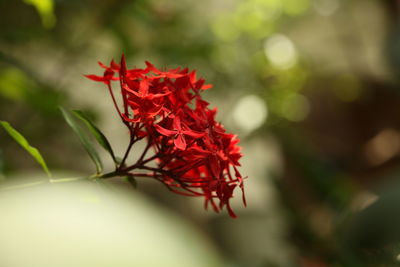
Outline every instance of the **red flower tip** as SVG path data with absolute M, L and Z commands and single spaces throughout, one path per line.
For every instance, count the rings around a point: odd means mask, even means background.
M 108 68 L 106 65 L 99 61 L 98 60 L 98 65 L 103 68 L 106 69 Z
M 103 77 L 105 76 L 90 75 L 83 75 L 87 78 L 94 81 L 101 82 L 105 82 L 106 84 L 107 80 Z
M 145 63 L 147 67 L 147 68 L 151 69 L 155 69 L 154 65 L 149 62 L 150 61 L 145 61 Z
M 94 81 L 103 81 L 103 77 L 95 75 L 84 75 L 85 77 Z

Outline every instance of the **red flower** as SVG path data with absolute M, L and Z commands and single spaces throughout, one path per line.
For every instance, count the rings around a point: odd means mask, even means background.
M 216 212 L 226 207 L 231 217 L 236 217 L 229 202 L 237 185 L 244 191 L 243 179 L 237 168 L 241 157 L 240 149 L 237 145 L 239 141 L 235 135 L 226 133 L 223 126 L 215 121 L 216 109 L 212 110 L 208 108 L 208 103 L 201 98 L 201 91 L 209 89 L 212 85 L 205 85 L 205 79 L 197 79 L 195 71 L 189 73 L 187 69 L 176 69 L 165 71 L 161 71 L 147 61 L 145 69 L 127 69 L 124 56 L 122 56 L 121 63 L 117 65 L 113 60 L 109 66 L 99 63 L 101 67 L 105 69 L 103 76 L 87 75 L 86 77 L 92 80 L 105 83 L 109 90 L 116 108 L 124 124 L 128 127 L 131 134 L 131 142 L 128 148 L 123 161 L 117 169 L 115 173 L 127 175 L 152 177 L 163 183 L 173 192 L 184 195 L 205 197 L 205 208 L 210 203 Z M 145 138 L 148 143 L 140 158 L 133 164 L 126 164 L 126 159 L 131 147 L 135 142 Z M 118 79 L 122 97 L 123 109 L 120 108 L 114 96 L 112 84 Z M 154 155 L 145 157 L 150 148 L 154 148 Z M 158 167 L 149 167 L 149 162 L 156 162 Z M 246 203 L 243 192 L 243 202 Z M 214 201 L 219 199 L 219 205 Z
M 179 116 L 175 116 L 173 120 L 173 126 L 174 130 L 168 130 L 157 124 L 155 125 L 154 126 L 157 131 L 163 135 L 168 136 L 174 136 L 174 143 L 177 149 L 184 150 L 186 149 L 186 141 L 184 135 L 189 136 L 195 138 L 200 138 L 205 134 L 195 132 L 195 131 L 188 129 L 190 128 L 184 127 L 188 130 L 184 130 L 182 126 L 181 121 Z

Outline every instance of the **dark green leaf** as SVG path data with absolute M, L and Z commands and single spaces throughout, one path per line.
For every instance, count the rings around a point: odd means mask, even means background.
M 50 178 L 51 174 L 43 158 L 40 153 L 36 148 L 31 146 L 25 138 L 7 122 L 5 121 L 0 121 L 0 123 L 3 127 L 14 140 L 20 145 L 38 162 Z
M 105 136 L 94 124 L 88 117 L 86 114 L 81 111 L 77 110 L 74 110 L 73 113 L 75 116 L 85 123 L 89 130 L 94 136 L 97 141 L 111 156 L 113 160 L 117 165 L 118 163 L 114 153 L 110 144 Z
M 132 176 L 127 176 L 126 179 L 133 188 L 137 188 L 137 184 L 136 179 Z
M 94 163 L 96 167 L 97 173 L 101 173 L 103 168 L 103 166 L 99 156 L 92 144 L 84 132 L 83 132 L 74 119 L 72 115 L 61 107 L 60 108 L 60 109 L 65 119 L 70 126 L 75 132 L 77 134 L 85 149 Z

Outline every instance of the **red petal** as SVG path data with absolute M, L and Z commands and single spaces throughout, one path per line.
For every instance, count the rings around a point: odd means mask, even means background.
M 161 134 L 167 136 L 175 135 L 177 132 L 178 131 L 169 130 L 164 128 L 157 124 L 153 126 L 155 127 L 155 129 Z
M 208 155 L 212 153 L 211 152 L 203 149 L 197 146 L 192 146 L 187 150 L 189 151 L 196 154 Z
M 177 67 L 177 68 L 169 70 L 170 73 L 176 73 L 180 71 L 180 67 Z
M 136 119 L 132 119 L 128 117 L 124 114 L 121 114 L 121 115 L 125 121 L 132 122 L 137 122 L 141 119 L 140 118 Z
M 137 97 L 138 95 L 138 93 L 132 90 L 128 85 L 124 84 L 122 84 L 123 91 L 124 90 L 125 90 L 136 95 Z
M 169 92 L 161 94 L 149 94 L 145 97 L 143 98 L 151 100 L 154 99 L 166 96 L 167 95 L 172 94 Z
M 94 81 L 101 82 L 105 82 L 106 80 L 103 76 L 91 75 L 84 75 L 85 77 Z
M 159 114 L 163 107 L 162 105 L 155 105 L 153 108 L 147 111 L 147 114 L 151 116 L 157 116 L 155 115 Z
M 120 67 L 121 66 L 114 62 L 116 61 L 112 60 L 110 64 L 110 67 L 115 70 L 118 71 L 119 71 Z
M 230 216 L 230 217 L 235 219 L 236 217 L 237 219 L 237 216 L 233 211 L 231 207 L 229 201 L 227 204 L 227 209 Z
M 208 85 L 204 85 L 199 89 L 206 90 L 211 88 L 214 86 L 211 84 L 206 84 Z
M 169 72 L 163 74 L 166 76 L 166 77 L 174 79 L 179 78 L 185 76 L 181 74 L 171 73 L 167 73 Z
M 175 116 L 173 122 L 174 129 L 178 130 L 179 132 L 181 129 L 181 124 L 179 116 Z
M 196 132 L 192 130 L 189 131 L 187 130 L 181 132 L 184 133 L 182 134 L 188 135 L 195 138 L 200 138 L 204 136 L 206 134 L 202 133 Z
M 108 81 L 112 79 L 114 75 L 114 71 L 112 70 L 113 69 L 107 68 L 104 73 L 103 78 L 104 76 L 104 79 Z
M 175 73 L 173 72 L 179 71 L 179 68 L 175 70 L 171 70 L 170 72 L 163 72 L 156 68 L 154 65 L 147 61 L 145 61 L 147 68 L 146 70 L 151 71 L 155 73 L 160 75 L 159 78 L 167 77 L 170 78 L 178 78 L 183 76 L 185 75 Z
M 180 134 L 175 138 L 174 143 L 177 148 L 181 150 L 185 150 L 186 148 L 186 143 L 185 139 L 182 134 Z
M 219 177 L 221 170 L 219 162 L 217 157 L 213 156 L 210 156 L 210 162 L 209 160 L 210 164 L 211 170 L 214 177 Z
M 179 72 L 182 74 L 187 74 L 188 72 L 188 68 L 185 68 L 181 71 Z
M 146 66 L 150 69 L 155 69 L 154 65 L 149 62 L 150 61 L 145 61 Z
M 149 81 L 146 79 L 144 79 L 140 81 L 140 85 L 139 90 L 142 95 L 143 96 L 147 94 L 149 86 Z
M 239 187 L 241 188 L 242 194 L 242 200 L 245 207 L 247 206 L 246 196 L 245 195 L 244 186 L 243 182 L 241 183 L 240 183 Z
M 213 198 L 211 196 L 209 197 L 205 200 L 205 207 L 206 211 L 208 207 L 208 202 L 210 202 L 212 206 L 214 211 L 217 213 L 219 213 L 219 211 L 220 211 Z
M 193 84 L 197 83 L 196 82 L 196 71 L 192 71 L 189 75 L 190 78 L 190 82 Z
M 102 62 L 98 61 L 98 65 L 103 68 L 107 69 L 108 67 L 104 64 Z

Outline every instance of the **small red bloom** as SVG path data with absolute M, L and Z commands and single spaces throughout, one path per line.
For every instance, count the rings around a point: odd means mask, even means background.
M 200 138 L 205 134 L 199 133 L 198 133 L 185 127 L 188 130 L 184 130 L 180 120 L 180 116 L 175 116 L 173 120 L 173 126 L 174 130 L 170 130 L 166 129 L 159 125 L 158 124 L 154 125 L 156 130 L 163 135 L 168 136 L 174 136 L 174 143 L 177 148 L 181 150 L 185 150 L 186 148 L 186 141 L 184 136 L 186 135 L 195 138 Z
M 206 85 L 204 79 L 197 79 L 195 71 L 189 73 L 187 69 L 174 69 L 166 71 L 161 71 L 147 61 L 145 69 L 127 69 L 124 55 L 118 65 L 112 60 L 109 67 L 99 62 L 100 67 L 105 69 L 103 76 L 85 75 L 92 80 L 105 83 L 109 90 L 116 108 L 124 124 L 128 127 L 131 134 L 131 144 L 128 149 L 126 155 L 134 142 L 146 138 L 147 145 L 142 155 L 136 163 L 130 165 L 123 162 L 117 169 L 118 173 L 139 176 L 153 177 L 163 183 L 172 191 L 179 194 L 193 196 L 203 196 L 205 200 L 205 208 L 210 204 L 217 213 L 225 206 L 231 217 L 236 217 L 229 202 L 237 185 L 243 191 L 243 179 L 237 168 L 242 155 L 238 145 L 239 140 L 235 135 L 227 133 L 222 125 L 215 121 L 216 109 L 208 109 L 208 103 L 201 98 L 201 91 L 209 89 L 213 85 Z M 112 85 L 113 81 L 119 81 L 122 98 L 123 108 L 119 107 L 113 93 Z M 154 148 L 154 154 L 146 159 L 146 154 L 149 148 Z M 158 167 L 150 167 L 147 163 L 156 161 Z M 148 172 L 138 173 L 140 169 Z M 242 200 L 245 204 L 244 192 Z M 218 205 L 214 200 L 220 200 Z

